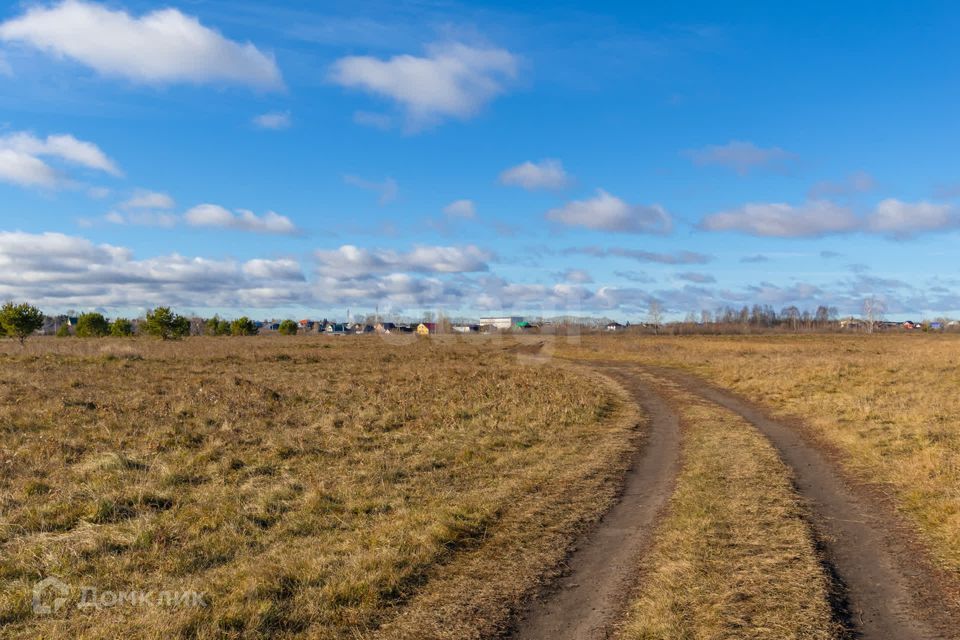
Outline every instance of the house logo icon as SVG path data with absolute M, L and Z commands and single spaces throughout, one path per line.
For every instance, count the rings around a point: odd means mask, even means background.
M 32 597 L 32 608 L 34 613 L 38 615 L 47 615 L 55 613 L 61 609 L 65 603 L 70 592 L 69 586 L 55 577 L 48 577 L 36 583 L 33 588 Z

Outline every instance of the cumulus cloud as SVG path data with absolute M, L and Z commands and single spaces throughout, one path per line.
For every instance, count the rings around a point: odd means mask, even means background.
M 518 63 L 516 57 L 504 49 L 475 47 L 456 42 L 429 45 L 424 56 L 398 55 L 385 60 L 369 56 L 350 56 L 339 59 L 332 65 L 329 75 L 331 81 L 341 86 L 362 91 L 392 100 L 403 110 L 408 128 L 414 131 L 449 118 L 466 119 L 474 115 L 487 103 L 505 90 L 505 82 L 516 76 Z
M 21 186 L 34 187 L 55 188 L 61 181 L 61 175 L 44 161 L 34 156 L 11 149 L 0 148 L 0 180 Z
M 91 2 L 80 0 L 65 0 L 53 6 L 38 5 L 28 8 L 25 13 L 0 24 L 0 40 L 20 43 L 61 58 L 69 58 L 89 67 L 105 76 L 120 77 L 142 83 L 163 84 L 182 82 L 238 84 L 263 89 L 277 89 L 283 86 L 281 74 L 272 56 L 265 54 L 250 43 L 238 43 L 203 25 L 195 18 L 172 8 L 159 9 L 138 17 Z
M 111 224 L 124 225 L 149 226 L 169 228 L 175 227 L 179 220 L 177 216 L 161 211 L 137 210 L 130 211 L 110 211 L 103 218 Z
M 672 218 L 660 205 L 631 205 L 599 188 L 594 197 L 586 200 L 572 201 L 561 207 L 550 210 L 545 214 L 548 220 L 569 226 L 578 226 L 596 230 L 629 233 L 644 233 L 667 234 L 672 228 Z
M 849 208 L 827 201 L 813 201 L 797 206 L 784 203 L 749 203 L 739 208 L 707 215 L 700 223 L 700 228 L 711 231 L 737 231 L 759 236 L 792 238 L 821 236 L 859 231 L 885 235 L 896 238 L 908 238 L 919 233 L 960 228 L 960 209 L 952 205 L 922 201 L 911 203 L 891 198 L 880 201 L 868 215 L 859 218 Z
M 880 202 L 866 220 L 866 227 L 872 231 L 898 237 L 908 237 L 921 232 L 949 229 L 960 227 L 960 211 L 954 205 L 933 203 L 925 201 L 910 203 L 891 198 Z
M 424 273 L 463 273 L 487 271 L 491 254 L 473 245 L 459 247 L 451 246 L 418 246 L 408 252 L 402 252 L 386 249 L 370 249 L 360 248 L 353 245 L 344 245 L 334 250 L 316 250 L 315 255 L 319 271 L 324 274 L 355 278 L 376 274 L 413 272 Z
M 760 148 L 752 142 L 733 140 L 723 145 L 709 145 L 699 149 L 695 149 L 684 152 L 696 164 L 700 166 L 714 165 L 732 169 L 742 176 L 757 168 L 772 168 L 781 167 L 786 163 L 795 158 L 795 155 L 778 147 Z
M 245 274 L 254 278 L 270 280 L 300 281 L 305 279 L 303 272 L 300 265 L 297 261 L 290 259 L 278 259 L 274 260 L 264 259 L 252 259 L 243 264 L 242 269 Z
M 291 235 L 299 232 L 297 228 L 288 217 L 270 211 L 259 217 L 250 210 L 240 209 L 233 212 L 219 205 L 213 204 L 200 204 L 187 211 L 183 217 L 190 226 L 223 228 L 234 229 L 258 233 Z
M 505 185 L 521 187 L 528 190 L 547 189 L 561 189 L 569 185 L 570 179 L 559 160 L 551 159 L 546 159 L 536 163 L 528 161 L 505 170 L 499 176 L 500 182 Z
M 715 213 L 707 216 L 700 223 L 700 228 L 711 231 L 738 231 L 754 235 L 768 237 L 817 237 L 829 234 L 855 231 L 861 223 L 851 210 L 828 201 L 812 201 L 799 206 L 782 203 L 749 203 L 737 209 Z
M 405 309 L 418 309 L 441 306 L 459 307 L 468 294 L 468 290 L 461 287 L 458 283 L 442 280 L 436 277 L 425 277 L 402 273 L 393 273 L 374 277 L 356 279 L 320 275 L 313 289 L 317 302 L 337 305 L 350 304 L 379 304 L 382 311 L 401 311 Z
M 288 111 L 273 111 L 255 116 L 252 121 L 254 125 L 262 129 L 277 130 L 281 130 L 289 128 L 292 124 L 292 114 Z
M 96 145 L 90 142 L 80 140 L 71 135 L 51 135 L 41 139 L 28 132 L 17 132 L 0 136 L 0 180 L 21 186 L 34 187 L 55 188 L 66 184 L 68 180 L 65 174 L 49 164 L 48 160 L 57 161 L 117 176 L 123 175 L 115 163 Z
M 447 216 L 458 218 L 471 218 L 475 217 L 476 211 L 475 203 L 473 201 L 466 199 L 462 199 L 449 203 L 443 210 Z
M 569 283 L 580 284 L 585 284 L 593 282 L 592 276 L 586 271 L 582 269 L 568 269 L 561 274 L 562 279 Z
M 181 256 L 177 254 L 138 258 L 129 249 L 58 233 L 0 232 L 0 299 L 28 300 L 51 313 L 73 308 L 141 308 L 163 304 L 184 308 L 207 308 L 248 313 L 252 309 L 291 306 L 316 309 L 329 306 L 380 304 L 381 310 L 443 308 L 493 312 L 514 309 L 523 312 L 594 314 L 601 312 L 644 314 L 651 298 L 661 301 L 666 311 L 673 314 L 728 306 L 738 309 L 746 304 L 794 305 L 811 310 L 821 304 L 838 307 L 842 313 L 858 313 L 865 296 L 876 296 L 888 301 L 888 312 L 949 312 L 960 307 L 960 296 L 938 281 L 924 291 L 907 280 L 862 273 L 852 274 L 835 282 L 776 284 L 763 281 L 736 289 L 711 287 L 706 274 L 682 273 L 677 276 L 692 282 L 675 288 L 639 288 L 633 285 L 593 286 L 575 269 L 557 275 L 559 283 L 512 281 L 486 271 L 487 253 L 473 247 L 420 247 L 408 252 L 347 247 L 328 252 L 318 252 L 316 269 L 307 274 L 296 261 L 288 258 L 239 260 Z M 615 272 L 624 281 L 650 286 L 655 282 L 642 273 Z
M 366 190 L 375 192 L 379 194 L 378 201 L 380 205 L 385 205 L 396 200 L 399 190 L 398 184 L 391 176 L 380 182 L 368 180 L 356 175 L 348 174 L 343 176 L 343 179 L 346 184 Z
M 29 300 L 51 311 L 69 308 L 118 307 L 146 307 L 160 304 L 230 308 L 261 307 L 303 301 L 305 294 L 302 274 L 284 261 L 270 269 L 269 261 L 212 260 L 200 257 L 186 257 L 175 254 L 137 260 L 129 249 L 107 244 L 95 244 L 85 238 L 55 233 L 32 234 L 20 232 L 0 232 L 0 298 Z
M 132 197 L 121 203 L 121 207 L 128 209 L 155 209 L 166 210 L 174 208 L 175 203 L 172 197 L 165 193 L 145 190 L 137 190 Z

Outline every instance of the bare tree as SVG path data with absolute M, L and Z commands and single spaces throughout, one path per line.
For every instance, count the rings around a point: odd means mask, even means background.
M 659 301 L 654 299 L 649 302 L 648 315 L 650 322 L 654 327 L 656 334 L 659 334 L 660 327 L 662 323 L 663 314 L 661 305 Z
M 874 296 L 870 296 L 864 299 L 863 305 L 863 309 L 867 333 L 873 333 L 876 322 L 882 319 L 885 308 L 883 301 Z
M 794 305 L 782 309 L 780 315 L 783 321 L 789 323 L 790 327 L 793 331 L 797 331 L 801 315 L 799 308 Z

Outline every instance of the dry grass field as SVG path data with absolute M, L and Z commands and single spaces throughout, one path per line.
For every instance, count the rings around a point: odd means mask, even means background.
M 659 640 L 688 638 L 828 640 L 839 636 L 830 605 L 831 582 L 822 568 L 804 505 L 794 491 L 791 476 L 771 445 L 749 424 L 731 412 L 701 400 L 676 385 L 646 377 L 679 411 L 683 432 L 683 465 L 666 515 L 657 528 L 653 547 L 643 560 L 638 580 L 639 589 L 619 636 L 622 640 Z
M 142 339 L 32 339 L 22 348 L 11 340 L 0 344 L 0 636 L 20 638 L 294 638 L 475 639 L 500 637 L 529 597 L 560 572 L 572 544 L 612 503 L 642 436 L 644 422 L 625 391 L 576 361 L 601 360 L 680 368 L 740 393 L 792 423 L 830 450 L 847 473 L 880 488 L 913 526 L 935 563 L 952 575 L 960 571 L 960 339 L 943 335 L 673 337 L 626 335 L 560 339 L 412 339 L 393 344 L 375 337 L 201 338 L 167 342 Z M 666 378 L 632 370 L 681 418 L 680 465 L 674 492 L 639 565 L 627 615 L 618 626 L 622 640 L 690 638 L 832 638 L 840 632 L 830 608 L 831 584 L 820 561 L 808 513 L 773 445 L 748 421 Z M 87 586 L 104 593 L 198 592 L 204 604 L 98 600 L 100 607 L 80 609 Z M 30 589 L 48 575 L 71 586 L 65 606 L 48 616 L 34 613 Z
M 636 416 L 615 389 L 594 376 L 573 369 L 526 365 L 500 347 L 423 340 L 392 347 L 375 338 L 195 338 L 176 343 L 133 339 L 32 339 L 24 349 L 5 342 L 0 357 L 0 636 L 33 638 L 230 638 L 309 637 L 475 638 L 498 632 L 516 607 L 561 562 L 574 535 L 609 506 L 631 450 L 637 445 Z M 88 611 L 75 608 L 83 585 L 106 591 L 197 591 L 207 606 L 147 606 L 125 602 Z M 31 611 L 30 585 L 53 574 L 72 587 L 67 604 L 55 614 L 40 617 Z
M 807 428 L 810 435 L 837 453 L 838 462 L 851 474 L 872 484 L 888 496 L 917 532 L 935 563 L 952 575 L 960 574 L 960 337 L 948 334 L 884 335 L 855 335 L 695 336 L 584 336 L 577 345 L 558 341 L 557 353 L 578 358 L 602 358 L 683 368 L 740 393 L 782 417 L 795 418 Z

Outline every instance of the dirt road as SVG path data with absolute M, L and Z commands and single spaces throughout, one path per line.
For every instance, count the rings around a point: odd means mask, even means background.
M 622 498 L 571 555 L 568 574 L 552 589 L 533 602 L 511 636 L 519 640 L 594 640 L 609 637 L 626 608 L 625 598 L 637 576 L 638 559 L 651 540 L 656 518 L 671 494 L 678 467 L 680 439 L 677 414 L 638 374 L 642 371 L 674 381 L 688 391 L 742 416 L 768 438 L 795 475 L 798 492 L 810 502 L 815 517 L 814 530 L 824 549 L 826 568 L 837 581 L 837 617 L 854 638 L 866 640 L 923 640 L 960 637 L 954 622 L 955 612 L 924 573 L 928 570 L 900 546 L 890 532 L 893 526 L 883 510 L 852 490 L 838 473 L 833 462 L 792 427 L 771 419 L 748 401 L 687 374 L 673 370 L 593 363 L 596 368 L 619 382 L 650 417 L 648 439 L 637 454 L 627 478 Z
M 918 594 L 923 588 L 925 568 L 914 562 L 911 554 L 903 552 L 902 545 L 890 536 L 895 525 L 880 506 L 870 504 L 864 497 L 855 493 L 824 454 L 805 440 L 796 429 L 769 418 L 761 409 L 730 392 L 720 389 L 693 376 L 666 369 L 654 369 L 654 373 L 678 383 L 685 389 L 738 414 L 755 426 L 775 446 L 783 460 L 793 471 L 799 493 L 810 502 L 815 517 L 814 528 L 824 548 L 827 561 L 840 582 L 847 620 L 842 620 L 851 630 L 853 637 L 868 640 L 920 640 L 958 637 L 957 627 L 952 625 L 945 607 L 931 607 L 930 600 L 938 597 L 937 593 Z
M 645 441 L 626 476 L 622 497 L 580 545 L 569 561 L 569 570 L 553 589 L 531 604 L 526 616 L 520 621 L 512 637 L 521 640 L 595 640 L 607 638 L 626 607 L 626 598 L 635 579 L 639 556 L 650 541 L 657 515 L 670 496 L 677 470 L 680 438 L 677 416 L 664 401 L 627 369 L 612 367 L 597 368 L 621 384 L 642 408 L 650 421 Z

